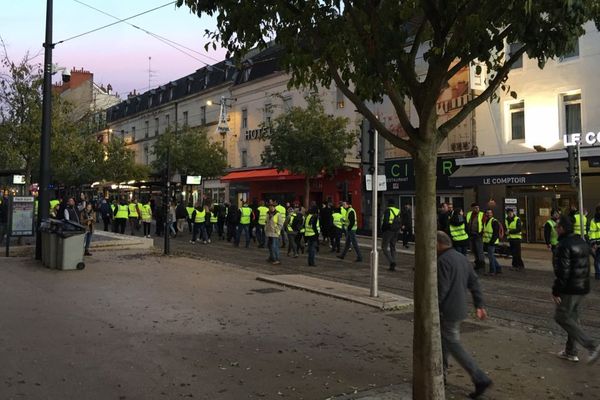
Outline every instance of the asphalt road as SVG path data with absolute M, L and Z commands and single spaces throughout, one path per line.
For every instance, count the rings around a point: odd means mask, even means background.
M 210 244 L 189 244 L 189 232 L 184 232 L 170 241 L 173 254 L 180 254 L 192 257 L 216 260 L 233 264 L 245 269 L 271 274 L 299 273 L 365 287 L 369 287 L 370 271 L 368 250 L 363 248 L 363 262 L 359 263 L 354 262 L 355 257 L 354 253 L 349 253 L 344 260 L 337 259 L 327 246 L 321 245 L 321 250 L 318 255 L 316 268 L 307 267 L 307 255 L 301 255 L 296 259 L 286 256 L 286 250 L 282 249 L 282 264 L 274 266 L 267 262 L 268 253 L 267 249 L 260 249 L 252 242 L 249 249 L 244 248 L 242 243 L 238 249 L 227 241 L 215 240 Z M 553 321 L 554 305 L 551 298 L 552 272 L 539 270 L 527 270 L 523 272 L 510 271 L 510 259 L 499 259 L 504 271 L 502 275 L 489 277 L 481 276 L 486 304 L 492 318 L 501 324 L 522 324 L 530 328 L 561 335 L 564 331 Z M 384 256 L 380 251 L 379 282 L 379 289 L 413 298 L 414 256 L 409 254 L 397 254 L 398 267 L 396 272 L 388 271 Z M 592 291 L 586 298 L 581 315 L 581 322 L 592 336 L 600 339 L 600 281 L 592 280 Z M 163 249 L 164 238 L 155 238 L 155 247 Z

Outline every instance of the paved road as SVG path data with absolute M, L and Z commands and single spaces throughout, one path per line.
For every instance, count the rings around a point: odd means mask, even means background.
M 354 262 L 354 256 L 352 252 L 343 261 L 338 259 L 323 245 L 317 259 L 317 268 L 307 267 L 306 255 L 296 259 L 287 257 L 282 248 L 282 265 L 272 266 L 266 260 L 268 253 L 266 249 L 258 249 L 254 243 L 247 249 L 243 247 L 235 248 L 229 242 L 217 240 L 207 245 L 189 243 L 189 234 L 185 232 L 171 241 L 172 251 L 176 254 L 182 254 L 193 257 L 217 260 L 237 265 L 241 268 L 270 274 L 299 273 L 343 282 L 365 287 L 369 285 L 370 273 L 368 249 L 363 252 L 363 263 Z M 528 270 L 524 272 L 511 271 L 505 267 L 503 275 L 496 277 L 481 276 L 487 305 L 492 317 L 501 323 L 510 324 L 519 323 L 531 328 L 562 334 L 562 330 L 553 321 L 554 306 L 551 300 L 550 288 L 553 281 L 553 272 L 541 270 Z M 380 254 L 380 289 L 413 298 L 414 256 L 410 254 L 399 254 L 397 271 L 389 273 L 382 254 Z M 587 297 L 582 316 L 582 322 L 593 337 L 600 338 L 600 281 L 592 280 L 592 293 Z M 162 248 L 164 238 L 155 238 L 156 248 Z M 510 266 L 510 259 L 500 259 L 501 265 Z

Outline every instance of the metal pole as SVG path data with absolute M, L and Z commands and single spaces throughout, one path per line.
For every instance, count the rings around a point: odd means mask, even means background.
M 373 132 L 373 151 L 373 160 L 372 189 L 372 241 L 371 264 L 371 274 L 370 297 L 378 297 L 378 245 L 377 243 L 378 207 L 377 201 L 378 197 L 378 133 L 375 129 Z
M 48 188 L 50 181 L 50 151 L 51 129 L 52 95 L 52 52 L 54 45 L 52 41 L 53 0 L 47 0 L 45 42 L 42 46 L 45 48 L 43 90 L 42 120 L 40 146 L 40 172 L 39 177 L 38 216 L 36 234 L 36 241 L 35 258 L 41 261 L 41 234 L 39 231 L 41 221 L 49 217 L 49 202 L 50 198 Z
M 167 148 L 166 167 L 166 176 L 164 202 L 165 218 L 164 255 L 170 255 L 170 222 L 169 224 L 170 204 L 169 206 L 170 198 L 170 150 L 171 144 L 170 140 Z
M 579 205 L 580 223 L 580 227 L 581 237 L 585 240 L 585 231 L 584 218 L 583 201 L 582 178 L 581 167 L 580 144 L 579 140 L 576 145 L 577 147 L 577 154 L 578 176 L 578 195 Z

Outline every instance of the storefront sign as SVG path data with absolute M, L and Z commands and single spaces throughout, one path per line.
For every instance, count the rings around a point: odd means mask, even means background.
M 495 176 L 476 176 L 465 178 L 461 178 L 461 184 L 464 185 L 474 186 L 481 185 L 518 185 L 541 184 L 554 183 L 552 184 L 569 183 L 569 178 L 567 174 L 531 174 L 529 175 Z
M 585 134 L 578 133 L 574 133 L 570 135 L 564 135 L 563 138 L 564 146 L 567 147 L 571 146 L 575 146 L 579 143 L 582 144 L 593 145 L 600 142 L 600 132 L 596 133 L 593 132 L 589 132 Z
M 263 127 L 261 128 L 250 130 L 246 130 L 245 135 L 245 139 L 248 140 L 259 140 L 263 139 L 265 135 L 269 132 L 269 128 Z
M 517 199 L 515 198 L 506 198 L 505 200 L 505 204 L 517 204 Z
M 386 160 L 385 165 L 385 174 L 388 187 L 394 190 L 411 191 L 415 190 L 414 164 L 413 159 Z M 436 168 L 437 178 L 437 182 L 436 186 L 438 190 L 442 189 L 450 189 L 448 179 L 458 168 L 455 163 L 455 159 L 446 159 L 438 158 Z

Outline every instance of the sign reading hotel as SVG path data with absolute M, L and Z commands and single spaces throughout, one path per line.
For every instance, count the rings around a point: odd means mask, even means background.
M 600 142 L 600 132 L 596 133 L 592 132 L 589 132 L 584 135 L 579 133 L 573 133 L 569 135 L 564 135 L 563 137 L 564 147 L 576 146 L 578 144 L 582 144 L 593 145 Z
M 260 140 L 264 138 L 265 134 L 269 132 L 269 128 L 265 127 L 261 127 L 263 128 L 259 128 L 250 130 L 246 130 L 245 135 L 245 140 Z

